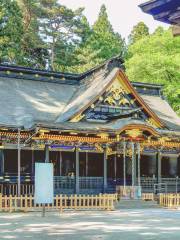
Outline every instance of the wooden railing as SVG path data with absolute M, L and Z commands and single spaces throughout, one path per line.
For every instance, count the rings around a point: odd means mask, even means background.
M 46 209 L 51 209 L 63 211 L 64 209 L 81 210 L 113 210 L 114 208 L 114 202 L 117 201 L 117 194 L 100 194 L 98 195 L 69 195 L 71 196 L 65 195 L 56 195 L 54 198 L 54 202 L 51 204 L 46 204 Z M 28 195 L 23 196 L 23 195 L 19 196 L 21 197 L 9 195 L 11 196 L 4 196 L 0 194 L 0 211 L 8 211 L 10 212 L 20 210 L 24 211 L 39 210 L 43 207 L 41 204 L 36 204 L 32 195 L 28 196 Z
M 80 192 L 84 194 L 95 194 L 103 192 L 103 177 L 79 177 L 79 184 Z M 75 190 L 75 177 L 65 176 L 54 176 L 54 188 L 55 194 L 73 194 Z M 0 193 L 4 195 L 17 195 L 17 182 L 4 182 L 0 183 Z M 34 186 L 33 182 L 29 182 L 25 183 L 26 182 L 21 182 L 21 194 L 24 195 L 33 195 L 34 193 Z
M 160 194 L 159 197 L 159 202 L 160 206 L 166 207 L 169 208 L 176 208 L 180 207 L 180 194 Z
M 17 184 L 0 184 L 0 194 L 5 195 L 16 195 L 18 191 L 17 190 L 18 187 Z M 34 194 L 34 185 L 32 184 L 21 184 L 21 194 L 24 195 L 30 195 Z
M 152 193 L 142 193 L 142 200 L 145 201 L 154 201 L 154 194 Z
M 154 186 L 155 185 L 157 184 L 157 180 L 156 178 L 148 177 L 141 177 L 141 183 L 142 191 L 145 192 L 150 193 L 150 192 L 163 193 L 173 193 L 180 192 L 180 178 L 175 178 L 177 177 L 171 178 L 166 178 L 162 177 L 161 179 L 161 183 L 163 185 L 159 188 L 155 189 Z

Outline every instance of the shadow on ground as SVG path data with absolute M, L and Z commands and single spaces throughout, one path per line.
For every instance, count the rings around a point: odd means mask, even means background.
M 180 211 L 176 210 L 171 210 L 155 207 L 156 206 L 151 207 L 147 204 L 144 208 L 140 205 L 135 208 L 125 208 L 122 203 L 117 210 L 109 212 L 105 211 L 80 211 L 78 212 L 66 211 L 62 213 L 54 212 L 47 212 L 45 218 L 41 217 L 41 212 L 21 213 L 0 213 L 0 240 L 9 239 L 33 239 L 44 240 L 48 239 L 85 240 L 105 240 L 103 239 L 116 240 L 122 239 L 131 240 L 146 240 L 161 239 L 165 240 L 167 239 L 180 240 Z

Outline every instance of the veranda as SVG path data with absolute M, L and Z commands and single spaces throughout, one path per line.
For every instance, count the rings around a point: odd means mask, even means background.
M 43 144 L 31 139 L 31 146 L 27 146 L 23 145 L 22 135 L 18 135 L 22 138 L 17 139 L 17 144 L 8 144 L 0 149 L 0 163 L 1 167 L 0 178 L 0 190 L 3 195 L 34 194 L 34 170 L 35 162 L 52 162 L 54 165 L 54 186 L 55 194 L 71 194 L 75 193 L 84 194 L 115 193 L 118 186 L 141 186 L 143 192 L 178 192 L 180 189 L 179 183 L 180 167 L 179 155 L 168 147 L 176 147 L 174 146 L 165 146 L 168 144 L 160 142 L 150 143 L 126 139 L 122 141 L 117 140 L 112 143 L 107 138 L 89 138 L 89 142 L 77 142 L 78 136 L 71 136 L 73 141 L 71 144 L 66 141 L 59 143 L 51 143 L 46 140 Z M 160 144 L 164 144 L 164 149 L 160 152 Z M 100 143 L 97 146 L 97 139 Z

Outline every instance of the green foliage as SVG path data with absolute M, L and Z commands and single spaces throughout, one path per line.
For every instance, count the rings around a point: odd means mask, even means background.
M 23 32 L 22 16 L 19 8 L 16 2 L 15 1 L 7 0 L 0 0 L 0 62 L 4 62 L 15 63 L 17 58 L 19 58 L 21 54 L 21 39 Z
M 48 58 L 51 69 L 55 70 L 60 69 L 66 66 L 69 62 L 70 57 L 72 53 L 73 46 L 79 42 L 79 36 L 81 33 L 81 25 L 82 13 L 83 9 L 79 9 L 75 11 L 73 11 L 64 6 L 59 4 L 57 0 L 40 0 L 41 10 L 39 14 L 40 24 L 40 34 L 44 42 L 46 49 L 48 50 L 49 56 Z M 70 50 L 70 56 L 69 55 Z
M 85 25 L 84 32 L 86 37 L 82 43 L 76 49 L 76 62 L 78 63 L 71 68 L 70 67 L 70 71 L 74 71 L 79 72 L 86 71 L 95 66 L 114 56 L 121 54 L 123 58 L 126 50 L 125 43 L 125 42 L 118 33 L 115 33 L 108 19 L 108 15 L 107 14 L 105 5 L 102 5 L 97 21 L 96 21 L 91 30 L 87 22 Z
M 125 62 L 126 72 L 128 76 L 131 81 L 138 81 L 150 83 L 163 84 L 164 86 L 164 93 L 167 98 L 172 105 L 175 111 L 180 114 L 180 37 L 174 38 L 172 35 L 171 29 L 164 31 L 159 27 L 154 34 L 141 38 L 140 40 L 129 46 L 128 53 L 128 57 Z
M 98 51 L 97 57 L 101 59 L 106 60 L 116 55 L 121 54 L 123 55 L 124 51 L 125 42 L 124 41 L 119 34 L 114 32 L 112 26 L 109 21 L 108 18 L 105 5 L 102 5 L 101 9 L 100 10 L 99 16 L 97 20 L 93 26 L 93 33 L 90 38 L 89 41 L 93 50 Z
M 22 36 L 21 42 L 21 46 L 23 54 L 23 56 L 18 63 L 24 66 L 28 66 L 38 68 L 45 68 L 47 56 L 48 55 L 47 51 L 44 47 L 44 44 L 41 38 L 40 39 L 39 28 L 38 16 L 39 14 L 40 6 L 37 0 L 17 0 L 19 6 L 21 10 L 23 17 L 23 25 L 24 33 Z
M 130 37 L 129 35 L 129 40 L 130 44 L 132 44 L 141 39 L 144 37 L 149 35 L 149 29 L 144 22 L 140 22 L 135 26 L 134 26 L 132 31 L 131 32 Z
M 48 68 L 53 70 L 79 72 L 85 71 L 116 55 L 122 54 L 123 57 L 126 49 L 124 41 L 119 34 L 114 32 L 112 27 L 109 21 L 105 6 L 102 6 L 98 18 L 93 27 L 90 26 L 86 18 L 82 13 L 83 9 L 78 9 L 74 11 L 62 5 L 56 0 L 12 0 L 3 1 L 1 0 L 1 25 L 4 29 L 1 30 L 1 48 L 1 59 L 5 59 L 7 61 L 15 64 L 37 68 Z M 8 24 L 6 24 L 7 19 L 3 16 L 8 16 Z
M 96 57 L 96 53 L 87 45 L 87 42 L 92 33 L 92 31 L 88 22 L 85 16 L 82 16 L 81 21 L 80 19 L 81 30 L 78 35 L 80 39 L 80 41 L 73 42 L 67 43 L 63 46 L 63 44 L 59 50 L 61 49 L 63 58 L 59 58 L 62 62 L 63 63 L 58 66 L 60 66 L 59 70 L 69 72 L 74 72 L 76 73 L 84 71 L 91 68 L 92 67 L 97 63 Z M 65 60 L 65 65 L 64 63 Z
M 87 46 L 77 48 L 75 51 L 75 64 L 66 69 L 68 70 L 66 71 L 77 73 L 81 73 L 86 71 L 98 65 L 103 62 L 103 60 L 99 58 L 97 58 L 97 56 L 99 52 L 92 49 L 90 45 L 85 45 Z

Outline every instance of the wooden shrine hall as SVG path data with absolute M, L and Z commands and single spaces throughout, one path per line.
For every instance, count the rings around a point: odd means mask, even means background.
M 0 65 L 0 181 L 1 191 L 5 194 L 25 194 L 33 193 L 34 175 L 34 167 L 36 162 L 52 162 L 54 166 L 54 185 L 55 193 L 111 193 L 116 191 L 116 186 L 141 186 L 143 192 L 153 192 L 155 186 L 164 188 L 168 191 L 180 191 L 179 183 L 180 171 L 180 120 L 168 103 L 163 95 L 163 86 L 159 85 L 136 82 L 130 82 L 124 72 L 120 57 L 114 57 L 103 64 L 81 74 L 62 73 L 21 67 Z

